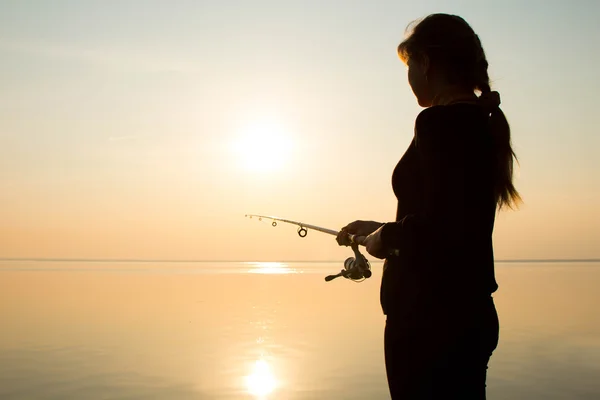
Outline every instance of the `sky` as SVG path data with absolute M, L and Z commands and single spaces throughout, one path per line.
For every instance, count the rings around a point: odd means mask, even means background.
M 0 257 L 234 260 L 263 261 L 308 260 L 341 260 L 350 254 L 330 236 L 313 231 L 301 240 L 293 227 L 246 219 L 245 213 L 270 214 L 336 230 L 356 219 L 393 221 L 396 203 L 390 183 L 392 170 L 412 139 L 415 118 L 420 110 L 407 82 L 406 69 L 394 52 L 410 22 L 434 12 L 456 13 L 466 19 L 481 38 L 489 62 L 493 88 L 501 93 L 502 107 L 511 124 L 514 148 L 521 162 L 514 181 L 525 202 L 518 211 L 500 211 L 496 221 L 494 245 L 496 259 L 600 258 L 600 168 L 597 100 L 600 87 L 597 71 L 600 60 L 600 2 L 594 1 L 362 1 L 293 0 L 215 1 L 0 1 Z

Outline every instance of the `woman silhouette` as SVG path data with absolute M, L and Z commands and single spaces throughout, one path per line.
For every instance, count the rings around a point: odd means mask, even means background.
M 408 79 L 419 105 L 426 108 L 416 118 L 413 140 L 393 171 L 392 186 L 398 201 L 395 222 L 354 221 L 342 229 L 337 241 L 344 245 L 348 233 L 365 237 L 363 243 L 370 254 L 385 260 L 381 288 L 381 305 L 386 316 L 385 339 L 385 360 L 389 388 L 393 399 L 484 399 L 487 364 L 498 342 L 499 323 L 491 294 L 497 290 L 494 272 L 492 234 L 496 210 L 505 206 L 511 207 L 521 200 L 512 182 L 514 152 L 511 147 L 509 124 L 499 106 L 501 97 L 490 89 L 487 60 L 479 38 L 465 20 L 455 15 L 432 14 L 415 25 L 411 33 L 398 47 L 398 54 L 408 67 Z

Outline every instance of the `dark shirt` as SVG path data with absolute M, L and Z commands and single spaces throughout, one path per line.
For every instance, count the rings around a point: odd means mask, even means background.
M 393 172 L 392 187 L 398 200 L 396 222 L 385 223 L 381 233 L 385 250 L 396 253 L 385 260 L 381 289 L 381 304 L 385 314 L 402 316 L 421 315 L 435 309 L 455 309 L 486 300 L 498 287 L 495 279 L 492 238 L 496 209 L 493 187 L 494 163 L 493 139 L 488 128 L 488 116 L 477 104 L 460 103 L 451 105 L 430 107 L 421 112 L 416 119 L 414 138 Z

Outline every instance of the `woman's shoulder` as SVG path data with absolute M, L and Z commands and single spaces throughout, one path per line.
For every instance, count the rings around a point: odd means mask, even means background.
M 465 120 L 467 121 L 475 119 L 484 115 L 483 109 L 477 103 L 468 103 L 457 103 L 449 105 L 438 105 L 429 107 L 420 112 L 417 117 L 416 123 L 433 124 L 437 123 L 441 124 L 453 121 L 458 121 Z
M 485 114 L 479 105 L 472 103 L 458 103 L 450 105 L 443 105 L 429 107 L 419 113 L 415 123 L 415 134 L 426 135 L 430 133 L 434 134 L 437 132 L 457 131 L 456 130 L 462 131 L 482 128 L 485 121 Z

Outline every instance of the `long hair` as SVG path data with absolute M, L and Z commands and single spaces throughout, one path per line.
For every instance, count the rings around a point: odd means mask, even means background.
M 491 91 L 487 60 L 480 39 L 467 22 L 459 16 L 446 14 L 432 14 L 408 27 L 411 31 L 407 38 L 397 47 L 398 55 L 405 64 L 412 57 L 427 56 L 431 64 L 441 69 L 449 83 L 463 85 L 481 93 L 482 97 Z M 489 119 L 489 127 L 493 138 L 495 155 L 494 184 L 494 193 L 496 202 L 499 208 L 507 207 L 512 208 L 521 202 L 521 198 L 513 183 L 514 162 L 518 160 L 512 148 L 510 127 L 505 115 L 499 107 L 494 107 L 490 110 Z

